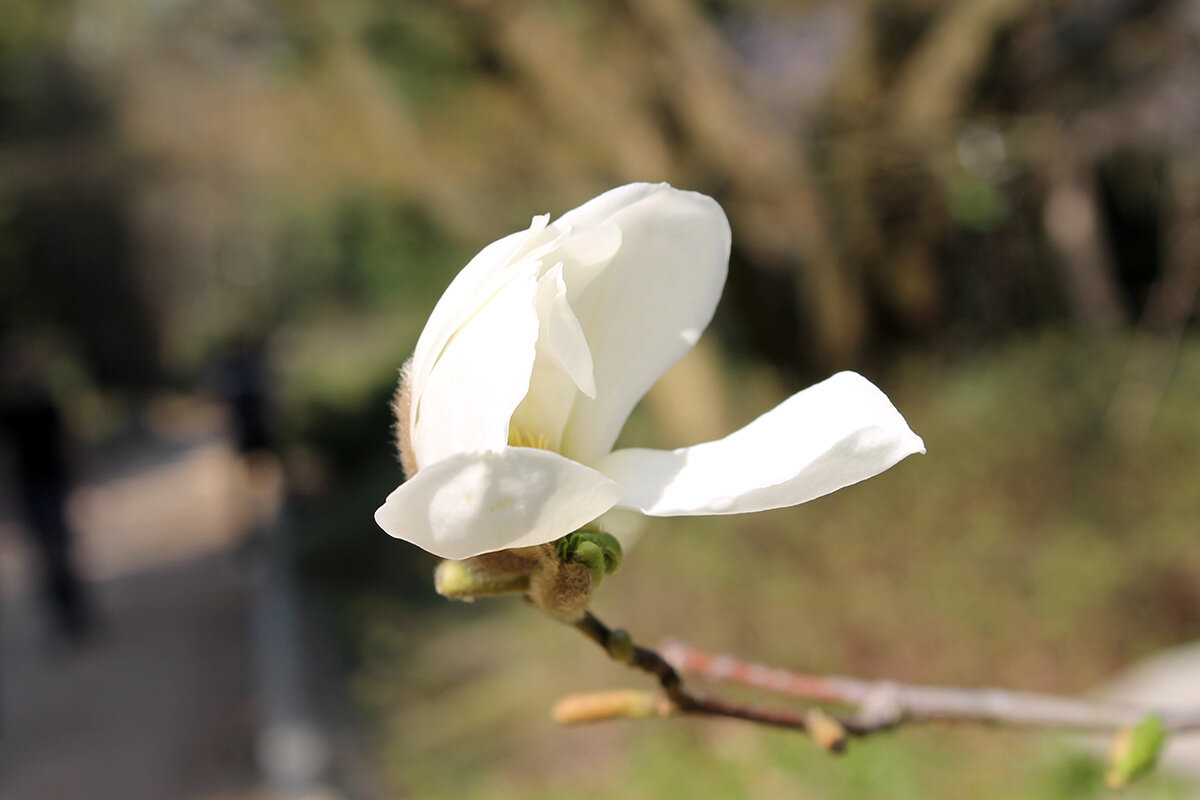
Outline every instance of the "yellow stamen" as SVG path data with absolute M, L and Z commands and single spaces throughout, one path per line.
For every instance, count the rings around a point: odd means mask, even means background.
M 514 426 L 510 426 L 509 440 L 508 442 L 509 446 L 518 447 L 525 447 L 548 450 L 549 444 L 546 436 L 539 434 L 526 432 Z

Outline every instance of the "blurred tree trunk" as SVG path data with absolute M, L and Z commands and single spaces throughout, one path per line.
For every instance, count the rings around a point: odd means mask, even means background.
M 1170 217 L 1164 233 L 1165 262 L 1161 277 L 1152 287 L 1133 348 L 1127 361 L 1123 377 L 1110 406 L 1107 420 L 1110 431 L 1128 446 L 1138 446 L 1144 442 L 1175 368 L 1177 355 L 1188 321 L 1196 312 L 1200 294 L 1200 151 L 1192 148 L 1173 156 L 1169 164 Z
M 739 64 L 696 5 L 685 0 L 624 0 L 632 17 L 646 30 L 649 51 L 659 54 L 652 62 L 662 97 L 692 142 L 701 169 L 722 175 L 728 185 L 722 196 L 750 263 L 742 268 L 781 269 L 795 274 L 799 351 L 822 369 L 857 361 L 866 342 L 867 320 L 861 273 L 842 259 L 832 238 L 825 200 L 816 189 L 806 147 L 755 103 Z
M 1096 331 L 1112 330 L 1126 320 L 1114 279 L 1114 267 L 1101 224 L 1102 216 L 1099 206 L 1094 168 L 1077 164 L 1063 148 L 1046 168 L 1048 181 L 1047 196 L 1044 208 L 1045 226 L 1049 240 L 1057 252 L 1063 288 L 1074 318 L 1084 328 Z
M 1032 0 L 956 0 L 945 4 L 913 54 L 907 58 L 890 96 L 888 114 L 891 128 L 901 137 L 926 148 L 939 146 L 955 135 L 981 75 L 988 65 L 998 36 L 1025 14 Z

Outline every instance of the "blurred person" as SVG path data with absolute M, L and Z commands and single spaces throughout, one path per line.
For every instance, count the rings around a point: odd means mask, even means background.
M 226 406 L 232 442 L 241 460 L 243 469 L 234 475 L 234 484 L 231 488 L 235 518 L 240 519 L 251 537 L 270 524 L 278 510 L 283 489 L 281 466 L 275 452 L 275 444 L 271 423 L 272 394 L 270 373 L 267 366 L 263 347 L 244 341 L 233 344 L 220 359 L 212 381 L 215 392 Z
M 229 409 L 234 443 L 240 455 L 248 459 L 273 451 L 273 443 L 268 420 L 269 412 L 269 378 L 260 349 L 245 345 L 235 345 L 224 357 L 217 371 L 216 382 L 217 391 Z
M 68 455 L 69 437 L 60 409 L 49 392 L 36 361 L 26 352 L 13 350 L 5 354 L 3 390 L 0 396 L 0 437 L 7 443 L 12 455 L 12 468 L 17 497 L 23 509 L 27 530 L 40 562 L 43 600 L 53 629 L 75 644 L 81 643 L 92 629 L 93 617 L 89 595 L 73 557 L 74 533 L 66 516 L 66 504 L 73 481 Z

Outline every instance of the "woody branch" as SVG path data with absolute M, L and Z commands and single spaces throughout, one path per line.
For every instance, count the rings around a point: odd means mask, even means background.
M 861 737 L 910 723 L 953 722 L 1084 731 L 1117 731 L 1130 728 L 1150 714 L 1160 715 L 1165 730 L 1173 733 L 1200 732 L 1200 709 L 1174 709 L 1097 703 L 1049 695 L 993 689 L 966 689 L 911 685 L 834 676 L 817 676 L 782 670 L 700 650 L 677 640 L 668 640 L 659 651 L 635 645 L 624 631 L 611 629 L 589 612 L 573 626 L 601 646 L 613 659 L 655 676 L 663 692 L 659 697 L 642 692 L 610 692 L 570 695 L 557 704 L 554 717 L 562 723 L 582 723 L 622 717 L 667 716 L 685 714 L 732 718 L 807 732 L 828 751 L 842 751 L 850 737 Z M 695 694 L 684 686 L 683 674 L 762 689 L 810 701 L 850 708 L 851 713 L 833 714 L 815 706 L 797 711 L 784 711 L 734 703 Z

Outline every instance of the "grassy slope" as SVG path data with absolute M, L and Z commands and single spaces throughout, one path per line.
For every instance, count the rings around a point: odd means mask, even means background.
M 655 521 L 620 573 L 601 589 L 597 611 L 648 643 L 671 633 L 708 647 L 783 666 L 958 685 L 988 684 L 1064 692 L 1082 691 L 1157 648 L 1200 637 L 1200 555 L 1195 524 L 1200 515 L 1199 341 L 1187 342 L 1146 442 L 1132 449 L 1107 433 L 1105 418 L 1128 351 L 1121 341 L 1082 344 L 1051 335 L 1014 343 L 951 369 L 910 362 L 885 387 L 929 446 L 929 456 L 911 459 L 884 476 L 799 508 L 741 517 Z M 561 692 L 646 684 L 641 678 L 606 662 L 588 643 L 514 601 L 415 605 L 380 596 L 357 603 L 356 628 L 363 657 L 354 692 L 377 722 L 380 764 L 392 784 L 412 797 L 499 798 L 797 798 L 1082 798 L 1102 795 L 1099 764 L 1046 737 L 1011 732 L 911 729 L 856 745 L 845 759 L 826 758 L 801 737 L 728 723 L 686 720 L 614 723 L 583 729 L 556 730 L 546 712 Z M 1167 777 L 1155 777 L 1134 796 L 1176 797 L 1183 791 Z M 766 398 L 744 390 L 731 415 L 743 419 L 762 409 Z M 654 434 L 645 413 L 631 423 L 639 442 Z M 735 375 L 739 387 L 762 385 L 761 375 Z

